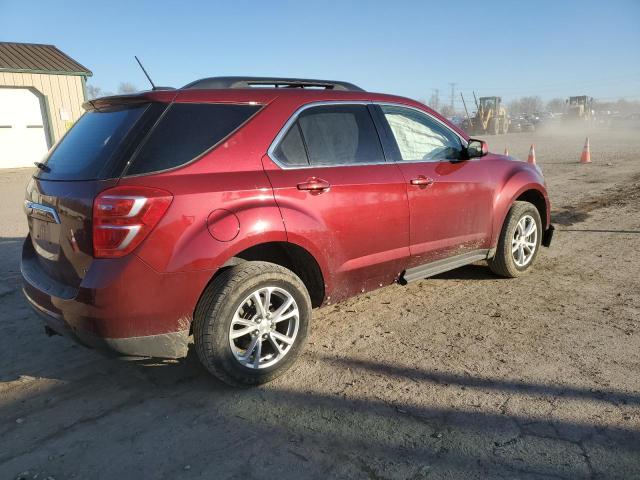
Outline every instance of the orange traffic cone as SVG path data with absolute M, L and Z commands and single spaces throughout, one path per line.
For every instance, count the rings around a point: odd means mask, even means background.
M 580 161 L 581 164 L 591 163 L 590 152 L 590 147 L 589 138 L 587 137 L 585 142 L 581 156 Z
M 509 151 L 507 146 L 505 146 L 504 153 L 505 156 L 509 156 Z
M 529 152 L 527 162 L 531 164 L 536 164 L 535 151 L 534 145 L 532 144 Z

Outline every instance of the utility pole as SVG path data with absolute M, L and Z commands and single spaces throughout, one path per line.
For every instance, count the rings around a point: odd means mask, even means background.
M 458 84 L 456 83 L 452 82 L 448 84 L 451 86 L 450 106 L 451 108 L 451 113 L 452 115 L 455 111 L 454 106 L 455 90 L 455 86 Z
M 434 93 L 433 92 L 432 99 L 432 103 L 431 107 L 438 112 L 439 108 L 439 95 L 440 89 L 434 88 L 436 89 L 432 89 Z

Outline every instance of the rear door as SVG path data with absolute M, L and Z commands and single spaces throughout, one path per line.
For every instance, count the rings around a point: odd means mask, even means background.
M 378 116 L 388 137 L 393 141 L 389 149 L 403 176 L 407 190 L 410 213 L 410 235 L 411 265 L 414 266 L 476 250 L 489 248 L 491 229 L 492 198 L 494 186 L 490 173 L 481 159 L 461 160 L 463 145 L 459 136 L 440 121 L 417 109 L 398 105 L 382 105 L 376 107 Z
M 404 267 L 409 254 L 409 216 L 405 183 L 396 165 L 386 162 L 380 141 L 367 104 L 332 103 L 305 107 L 288 122 L 263 162 L 273 187 L 276 200 L 281 210 L 289 240 L 309 248 L 327 260 L 325 267 L 332 277 L 326 281 L 333 285 L 334 296 L 332 300 L 377 287 L 382 283 L 391 283 Z

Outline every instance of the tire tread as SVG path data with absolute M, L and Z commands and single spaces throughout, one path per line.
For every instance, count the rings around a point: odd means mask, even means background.
M 248 381 L 233 375 L 219 363 L 211 360 L 210 352 L 214 351 L 214 339 L 210 326 L 210 322 L 217 322 L 216 313 L 220 311 L 227 300 L 249 280 L 257 277 L 266 275 L 275 280 L 284 280 L 294 283 L 297 288 L 301 290 L 310 306 L 309 294 L 301 280 L 291 271 L 279 265 L 267 262 L 257 261 L 250 261 L 241 263 L 225 269 L 206 288 L 195 310 L 193 326 L 194 341 L 197 354 L 203 365 L 214 375 L 226 383 L 235 386 L 247 386 L 268 381 L 278 376 L 281 372 L 275 371 L 261 376 L 260 381 Z
M 495 254 L 488 262 L 490 269 L 497 275 L 508 278 L 514 278 L 525 272 L 533 263 L 540 249 L 541 230 L 538 234 L 538 244 L 535 252 L 534 257 L 524 270 L 519 270 L 513 261 L 511 253 L 511 241 L 508 237 L 513 225 L 526 213 L 532 213 L 540 226 L 541 222 L 538 210 L 533 204 L 525 201 L 516 201 L 510 209 L 505 219 L 499 238 Z

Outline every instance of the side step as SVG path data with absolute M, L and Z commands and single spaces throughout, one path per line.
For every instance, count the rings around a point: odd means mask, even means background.
M 399 283 L 404 284 L 423 279 L 451 270 L 464 266 L 479 260 L 484 260 L 488 258 L 490 250 L 486 249 L 476 250 L 459 255 L 440 260 L 406 270 L 400 278 Z

